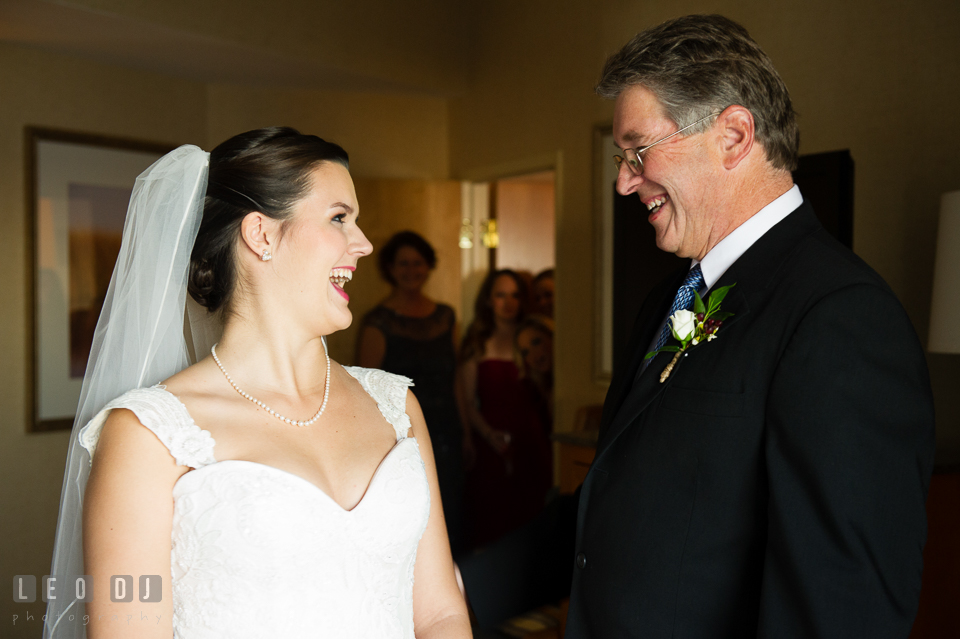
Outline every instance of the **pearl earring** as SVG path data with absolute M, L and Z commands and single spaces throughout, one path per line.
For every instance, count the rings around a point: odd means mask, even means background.
M 266 249 L 264 249 L 261 256 L 261 261 L 265 261 L 264 262 L 268 261 L 272 259 L 272 254 Z

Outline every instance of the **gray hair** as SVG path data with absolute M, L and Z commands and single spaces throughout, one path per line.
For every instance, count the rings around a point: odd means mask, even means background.
M 615 99 L 630 86 L 641 85 L 653 92 L 663 106 L 667 117 L 680 127 L 738 104 L 749 110 L 755 121 L 755 136 L 773 167 L 790 171 L 796 168 L 799 143 L 799 129 L 787 88 L 768 57 L 741 25 L 721 15 L 691 15 L 669 21 L 640 33 L 607 60 L 596 91 L 602 98 Z M 689 131 L 693 133 L 702 132 L 713 123 L 709 119 Z

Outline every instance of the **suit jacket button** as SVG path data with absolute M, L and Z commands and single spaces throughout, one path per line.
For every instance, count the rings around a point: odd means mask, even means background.
M 584 569 L 586 565 L 586 556 L 583 552 L 579 552 L 576 558 L 576 564 L 579 569 Z

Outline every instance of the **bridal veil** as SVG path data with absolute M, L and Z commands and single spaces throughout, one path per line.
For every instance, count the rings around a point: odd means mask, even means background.
M 182 146 L 157 161 L 136 180 L 125 221 L 121 247 L 96 329 L 83 383 L 77 414 L 71 433 L 51 573 L 59 578 L 83 575 L 82 511 L 84 494 L 91 463 L 91 457 L 78 441 L 79 430 L 113 399 L 132 389 L 156 384 L 205 356 L 218 332 L 215 320 L 207 311 L 187 299 L 187 283 L 191 252 L 200 226 L 208 174 L 209 154 L 194 146 Z M 81 639 L 85 636 L 84 611 L 72 588 L 57 588 L 58 598 L 49 600 L 44 627 L 43 639 Z

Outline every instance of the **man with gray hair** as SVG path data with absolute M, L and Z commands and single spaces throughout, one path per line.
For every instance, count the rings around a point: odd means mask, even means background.
M 642 32 L 608 60 L 597 92 L 615 102 L 614 139 L 619 148 L 617 191 L 638 196 L 647 208 L 658 248 L 691 260 L 689 265 L 657 286 L 642 304 L 623 366 L 615 373 L 605 403 L 596 458 L 580 491 L 574 572 L 566 638 L 879 638 L 908 637 L 917 606 L 925 535 L 925 498 L 933 461 L 933 408 L 924 354 L 904 310 L 882 278 L 823 229 L 791 178 L 799 146 L 798 126 L 787 89 L 769 59 L 741 26 L 721 16 L 686 16 Z

